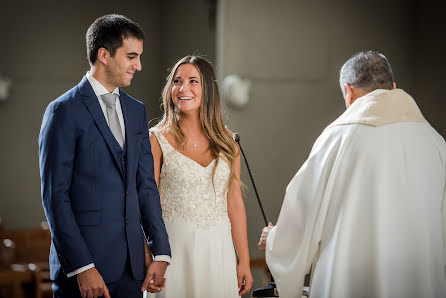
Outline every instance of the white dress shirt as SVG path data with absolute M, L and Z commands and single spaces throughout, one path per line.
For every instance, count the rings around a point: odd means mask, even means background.
M 106 110 L 106 105 L 104 101 L 101 96 L 105 94 L 109 94 L 108 90 L 87 71 L 86 77 L 91 85 L 95 94 L 97 97 L 106 120 L 108 125 L 108 118 Z M 117 100 L 115 106 L 119 122 L 121 127 L 123 139 L 125 143 L 125 131 L 124 120 L 120 102 L 120 100 Z M 91 263 L 67 274 L 67 277 L 71 277 L 94 267 L 95 267 L 94 263 Z M 171 257 L 167 255 L 158 255 L 154 257 L 154 261 L 164 261 L 170 264 Z M 112 93 L 117 94 L 120 99 L 119 89 L 117 86 Z
M 88 72 L 87 72 L 86 76 L 92 87 L 94 92 L 97 97 L 104 115 L 108 125 L 108 118 L 106 110 L 106 104 L 102 97 L 102 95 L 106 94 L 110 94 L 107 89 Z M 116 100 L 115 108 L 117 113 L 118 118 L 121 128 L 123 139 L 125 143 L 125 129 L 123 115 L 121 107 L 120 100 Z M 116 94 L 118 95 L 118 99 L 120 99 L 119 87 L 116 87 L 111 94 Z

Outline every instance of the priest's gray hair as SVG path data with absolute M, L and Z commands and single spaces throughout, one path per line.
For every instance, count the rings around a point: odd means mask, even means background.
M 384 55 L 375 51 L 368 50 L 366 51 L 362 51 L 355 54 L 343 65 L 340 71 L 339 83 L 344 96 L 345 92 L 344 83 L 354 87 L 359 88 L 367 92 L 371 92 L 377 89 L 386 89 L 390 90 L 393 88 L 394 78 L 390 63 Z

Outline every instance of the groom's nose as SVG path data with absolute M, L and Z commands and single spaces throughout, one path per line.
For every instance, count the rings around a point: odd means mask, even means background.
M 137 71 L 141 71 L 142 69 L 142 65 L 139 55 L 136 60 L 135 58 L 135 64 L 134 62 L 133 68 Z

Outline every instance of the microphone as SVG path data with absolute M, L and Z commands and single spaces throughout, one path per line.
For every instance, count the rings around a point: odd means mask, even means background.
M 233 137 L 234 141 L 238 143 L 240 146 L 239 141 L 240 143 L 240 137 L 238 133 L 233 133 Z
M 245 154 L 241 146 L 240 141 L 240 137 L 238 133 L 233 133 L 233 138 L 236 143 L 237 143 L 244 158 L 245 163 L 248 170 L 249 176 L 254 189 L 257 200 L 260 207 L 265 224 L 265 226 L 268 226 L 268 222 L 264 211 L 263 206 L 260 200 L 258 192 L 253 178 L 248 162 Z

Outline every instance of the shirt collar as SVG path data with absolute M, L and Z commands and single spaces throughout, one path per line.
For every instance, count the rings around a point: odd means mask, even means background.
M 108 90 L 98 81 L 91 75 L 89 71 L 86 73 L 86 77 L 91 85 L 95 94 L 98 98 L 102 95 L 107 94 L 109 94 Z M 120 95 L 119 91 L 119 87 L 117 87 L 113 90 L 112 94 L 117 94 L 118 96 Z

